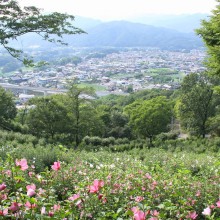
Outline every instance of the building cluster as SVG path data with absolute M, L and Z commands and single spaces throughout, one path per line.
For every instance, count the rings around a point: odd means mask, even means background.
M 201 72 L 205 70 L 203 66 L 203 61 L 206 55 L 204 51 L 200 50 L 182 51 L 167 51 L 156 49 L 134 49 L 123 50 L 113 53 L 108 54 L 105 56 L 95 58 L 82 57 L 82 62 L 76 65 L 71 63 L 62 66 L 58 65 L 51 66 L 45 69 L 46 70 L 16 72 L 9 77 L 2 77 L 0 80 L 1 82 L 14 84 L 22 86 L 36 87 L 53 88 L 58 90 L 66 88 L 67 82 L 88 83 L 98 84 L 110 92 L 115 91 L 129 91 L 130 88 L 133 91 L 149 88 L 155 88 L 174 89 L 178 86 L 178 82 L 171 81 L 164 84 L 159 84 L 154 82 L 151 72 L 152 70 L 157 69 L 157 71 L 164 69 L 169 69 L 183 75 L 186 75 L 192 72 Z

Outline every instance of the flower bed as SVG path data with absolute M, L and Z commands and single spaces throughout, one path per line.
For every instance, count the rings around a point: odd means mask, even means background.
M 149 219 L 153 220 L 162 219 L 220 219 L 220 211 L 219 190 L 220 182 L 218 157 L 202 155 L 197 160 L 193 159 L 192 155 L 177 155 L 172 157 L 164 152 L 158 154 L 159 160 L 155 159 L 155 162 L 149 153 L 149 160 L 141 161 L 133 157 L 126 154 L 116 154 L 105 152 L 95 153 L 79 154 L 73 158 L 73 162 L 67 165 L 63 162 L 55 161 L 50 168 L 40 173 L 36 173 L 34 164 L 29 163 L 25 158 L 15 159 L 9 156 L 7 160 L 1 163 L 0 168 L 0 215 L 7 219 L 101 219 L 131 219 L 140 220 Z

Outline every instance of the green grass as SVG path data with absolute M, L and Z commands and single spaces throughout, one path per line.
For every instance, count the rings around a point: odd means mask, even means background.
M 95 89 L 95 91 L 106 91 L 106 87 L 96 84 L 82 83 L 81 83 L 77 85 L 81 88 L 87 87 L 91 87 Z
M 157 73 L 166 73 L 175 72 L 175 70 L 168 68 L 157 68 L 153 69 L 148 69 L 148 72 Z

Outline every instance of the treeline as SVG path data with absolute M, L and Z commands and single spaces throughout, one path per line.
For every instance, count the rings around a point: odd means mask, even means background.
M 91 88 L 80 88 L 76 85 L 70 85 L 67 94 L 58 94 L 45 97 L 37 97 L 32 99 L 21 109 L 17 110 L 15 105 L 13 96 L 2 88 L 0 90 L 0 124 L 2 129 L 19 132 L 23 134 L 30 134 L 40 139 L 42 138 L 50 143 L 60 143 L 66 146 L 74 146 L 76 148 L 83 144 L 96 146 L 99 141 L 101 146 L 107 146 L 114 142 L 121 144 L 128 144 L 133 140 L 144 139 L 149 146 L 154 146 L 155 142 L 155 137 L 160 137 L 161 140 L 174 139 L 178 137 L 179 132 L 184 132 L 191 136 L 204 137 L 208 134 L 219 136 L 220 134 L 219 122 L 220 118 L 220 109 L 219 111 L 220 98 L 217 87 L 219 80 L 206 74 L 200 74 L 192 73 L 184 78 L 182 85 L 180 90 L 170 91 L 154 89 L 150 90 L 145 90 L 125 96 L 110 95 L 100 98 L 96 97 L 95 91 Z

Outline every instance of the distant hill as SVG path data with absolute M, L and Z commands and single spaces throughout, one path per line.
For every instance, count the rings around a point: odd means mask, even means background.
M 173 15 L 149 15 L 138 17 L 131 18 L 130 21 L 151 25 L 159 27 L 163 27 L 173 29 L 182 32 L 187 33 L 194 32 L 195 29 L 200 27 L 201 20 L 203 19 L 207 19 L 209 15 L 207 14 L 198 13 L 197 14 L 193 14 Z
M 106 46 L 113 47 L 157 47 L 163 49 L 191 49 L 198 48 L 203 46 L 201 39 L 193 33 L 182 33 L 171 29 L 136 23 L 125 21 L 102 22 L 97 20 L 92 20 L 85 18 L 76 18 L 75 26 L 84 29 L 88 34 L 75 35 L 71 36 L 65 36 L 64 41 L 68 42 L 70 45 L 78 47 L 102 47 Z M 17 42 L 15 42 L 18 47 L 22 49 L 29 48 L 39 48 L 48 49 L 52 47 L 56 47 L 56 45 L 45 41 L 41 40 L 39 36 L 31 34 L 28 34 L 24 36 Z
M 183 33 L 173 30 L 165 28 L 151 26 L 138 23 L 134 23 L 125 21 L 115 21 L 109 22 L 102 23 L 88 30 L 86 35 L 82 35 L 69 38 L 68 36 L 67 41 L 71 44 L 77 46 L 81 46 L 92 47 L 101 46 L 124 47 L 158 47 L 162 49 L 190 49 L 197 48 L 203 46 L 201 39 L 196 36 L 192 33 Z

